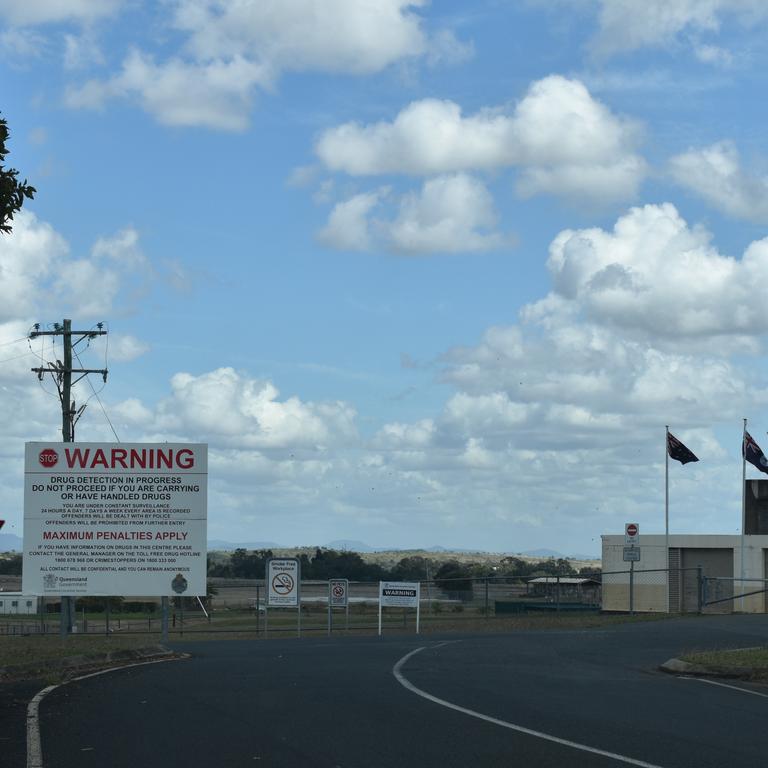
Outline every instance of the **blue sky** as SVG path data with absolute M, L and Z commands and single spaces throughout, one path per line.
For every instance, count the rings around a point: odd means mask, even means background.
M 57 439 L 58 405 L 27 370 L 49 351 L 24 340 L 31 325 L 69 318 L 80 328 L 107 321 L 110 347 L 94 342 L 82 362 L 110 366 L 110 380 L 99 396 L 120 441 L 190 440 L 210 443 L 209 538 L 299 545 L 355 538 L 379 546 L 455 546 L 508 552 L 547 547 L 570 553 L 599 553 L 599 537 L 634 519 L 644 532 L 663 531 L 664 424 L 702 458 L 698 465 L 672 466 L 672 532 L 736 533 L 740 524 L 740 419 L 767 449 L 766 388 L 768 165 L 764 136 L 767 6 L 756 0 L 632 0 L 420 2 L 401 0 L 35 0 L 0 0 L 0 108 L 12 131 L 9 161 L 39 189 L 0 246 L 0 380 L 9 414 L 0 480 L 0 498 L 9 533 L 21 532 L 23 441 Z M 78 440 L 115 439 L 94 396 L 78 426 Z

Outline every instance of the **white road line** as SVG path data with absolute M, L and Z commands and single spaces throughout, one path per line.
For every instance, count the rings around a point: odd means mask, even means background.
M 744 688 L 734 685 L 702 678 L 697 678 L 685 676 L 681 676 L 681 679 L 692 680 L 737 691 L 742 693 L 749 694 L 765 698 L 768 698 L 768 694 Z
M 38 692 L 28 704 L 27 711 L 27 768 L 43 768 L 43 759 L 41 743 L 39 719 L 39 706 L 44 697 L 56 689 L 64 685 L 122 669 L 177 660 L 186 656 L 153 660 L 123 665 L 101 670 L 74 678 L 63 683 L 49 686 Z
M 392 671 L 394 676 L 403 687 L 419 696 L 432 702 L 461 713 L 507 729 L 531 736 L 581 751 L 606 757 L 627 764 L 644 768 L 661 768 L 661 766 L 626 756 L 592 747 L 518 725 L 486 715 L 439 698 L 418 688 L 403 675 L 402 668 L 412 656 L 426 649 L 424 647 L 420 647 L 403 656 L 394 666 Z

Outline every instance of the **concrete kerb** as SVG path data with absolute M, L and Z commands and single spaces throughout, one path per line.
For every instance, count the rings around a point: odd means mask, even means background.
M 659 669 L 664 672 L 669 674 L 690 676 L 695 677 L 706 677 L 727 679 L 750 680 L 754 678 L 755 674 L 755 669 L 751 667 L 728 667 L 704 666 L 692 664 L 676 658 L 672 658 L 660 665 Z

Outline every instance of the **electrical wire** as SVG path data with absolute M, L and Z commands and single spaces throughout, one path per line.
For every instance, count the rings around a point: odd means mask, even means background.
M 35 353 L 30 350 L 23 352 L 22 354 L 0 360 L 0 364 L 3 363 L 8 362 L 26 357 L 30 355 L 35 355 Z
M 27 336 L 27 340 L 30 352 L 38 358 L 43 365 L 42 367 L 46 367 L 51 364 L 45 359 L 45 335 L 41 337 L 42 349 L 41 353 L 36 353 L 31 344 L 31 339 Z M 38 376 L 38 382 L 41 389 L 47 395 L 60 399 L 60 392 L 58 395 L 53 392 L 48 390 L 43 384 L 43 378 Z
M 92 391 L 92 395 L 87 399 L 85 405 L 87 405 L 93 397 L 95 397 L 110 428 L 117 442 L 119 443 L 120 439 L 116 432 L 114 427 L 98 394 L 103 390 L 106 385 L 106 383 L 97 391 L 94 387 L 89 377 L 85 375 L 85 378 Z M 82 367 L 85 367 L 82 362 L 78 353 L 74 352 L 75 356 Z
M 21 337 L 21 338 L 4 342 L 0 342 L 0 347 L 6 346 L 28 340 L 28 337 Z

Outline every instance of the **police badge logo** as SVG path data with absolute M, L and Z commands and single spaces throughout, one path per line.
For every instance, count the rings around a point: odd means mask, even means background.
M 172 581 L 171 586 L 174 592 L 181 594 L 187 590 L 188 583 L 181 573 L 178 573 Z

